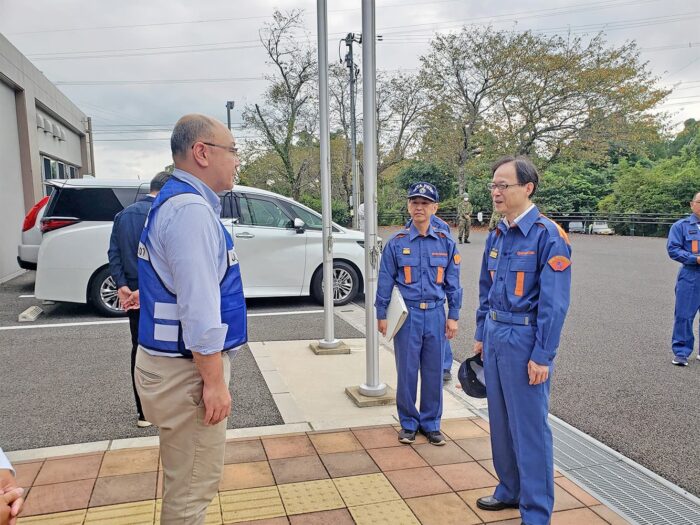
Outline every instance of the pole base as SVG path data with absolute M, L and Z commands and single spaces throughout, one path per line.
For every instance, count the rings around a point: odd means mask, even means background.
M 350 354 L 351 352 L 350 347 L 338 339 L 331 342 L 327 342 L 322 340 L 315 343 L 310 343 L 309 348 L 317 355 L 333 355 Z
M 358 389 L 360 394 L 364 396 L 371 397 L 380 397 L 385 395 L 391 389 L 386 384 L 380 383 L 375 386 L 370 386 L 365 383 L 360 385 L 359 385 Z
M 391 405 L 396 404 L 395 393 L 394 389 L 385 385 L 380 385 L 383 389 L 382 394 L 376 394 L 372 396 L 364 395 L 361 391 L 363 386 L 356 386 L 346 387 L 345 391 L 347 396 L 351 399 L 356 406 L 362 408 L 367 407 Z

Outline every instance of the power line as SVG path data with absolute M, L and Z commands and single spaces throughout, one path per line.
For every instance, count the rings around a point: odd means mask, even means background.
M 232 46 L 203 49 L 188 49 L 165 51 L 139 52 L 111 54 L 90 54 L 70 56 L 35 56 L 34 61 L 49 61 L 64 60 L 87 59 L 115 58 L 143 56 L 152 56 L 178 54 L 199 53 L 215 51 L 226 51 L 244 49 L 249 49 L 260 48 L 260 43 L 253 45 Z M 177 48 L 182 46 L 173 46 Z
M 181 79 L 162 79 L 140 80 L 116 80 L 94 81 L 90 80 L 70 81 L 54 81 L 53 83 L 58 86 L 65 86 L 69 85 L 76 86 L 92 86 L 115 85 L 125 85 L 129 84 L 140 85 L 163 84 L 188 84 L 211 83 L 239 82 L 256 81 L 265 80 L 265 77 L 233 77 L 229 78 Z
M 185 45 L 117 49 L 111 50 L 81 51 L 50 53 L 35 53 L 27 56 L 37 61 L 64 60 L 110 58 L 190 53 L 257 48 L 259 45 L 256 40 L 235 41 Z M 455 21 L 447 22 L 433 22 L 395 26 L 380 29 L 388 39 L 399 37 L 403 32 L 386 32 L 386 30 L 439 25 L 447 23 L 450 28 L 461 27 L 463 22 L 472 22 L 482 20 L 493 22 L 498 22 L 500 18 L 506 18 L 508 22 L 512 17 L 527 18 L 536 18 L 554 16 L 570 13 L 580 12 L 654 2 L 659 0 L 625 1 L 621 2 L 617 0 L 612 2 L 608 0 L 587 4 L 573 4 L 568 6 L 538 10 L 486 16 L 459 20 L 457 26 Z M 334 33 L 329 36 L 329 40 L 333 40 L 345 33 Z M 406 35 L 406 37 L 421 37 L 421 35 Z M 251 44 L 249 45 L 234 45 L 236 44 Z M 208 49 L 193 49 L 197 47 Z M 227 47 L 213 47 L 222 45 Z
M 270 19 L 271 15 L 259 15 L 244 17 L 229 17 L 184 21 L 164 22 L 137 24 L 114 25 L 108 26 L 95 26 L 53 29 L 35 30 L 12 33 L 8 33 L 9 36 L 36 34 L 45 34 L 61 32 L 87 31 L 96 30 L 128 29 L 180 25 L 212 23 L 242 21 L 260 19 Z M 398 7 L 403 8 L 409 6 L 444 3 L 449 3 L 463 0 L 429 0 L 420 2 L 389 4 L 385 6 L 377 6 L 377 9 L 390 8 Z M 361 8 L 345 8 L 347 9 L 329 10 L 331 12 L 359 11 Z M 550 11 L 558 9 L 564 9 L 568 6 L 564 6 L 559 8 L 550 8 L 537 11 Z M 615 2 L 597 2 L 590 5 L 601 4 L 609 4 Z M 498 15 L 501 16 L 513 16 L 511 15 Z M 586 4 L 574 4 L 577 5 L 588 5 Z

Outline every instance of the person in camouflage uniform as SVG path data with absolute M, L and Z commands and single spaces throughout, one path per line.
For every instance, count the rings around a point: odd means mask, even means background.
M 472 205 L 469 201 L 469 196 L 465 192 L 463 200 L 458 206 L 458 220 L 459 228 L 458 239 L 459 243 L 470 243 L 469 239 L 471 223 Z

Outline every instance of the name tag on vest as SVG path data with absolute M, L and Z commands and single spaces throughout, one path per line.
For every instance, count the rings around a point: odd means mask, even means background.
M 234 249 L 228 251 L 228 266 L 230 267 L 235 265 L 238 264 L 237 256 Z
M 137 257 L 143 259 L 147 261 L 151 261 L 150 260 L 147 249 L 143 243 L 139 242 L 137 253 Z

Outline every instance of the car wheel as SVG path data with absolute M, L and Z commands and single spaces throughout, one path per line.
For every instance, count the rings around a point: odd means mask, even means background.
M 335 261 L 333 267 L 333 286 L 334 306 L 341 306 L 347 304 L 355 298 L 359 289 L 359 277 L 357 272 L 354 267 L 347 263 L 340 261 Z M 315 300 L 321 304 L 324 302 L 323 285 L 323 273 L 322 268 L 319 268 L 314 275 L 311 285 L 311 293 Z
M 96 274 L 92 279 L 89 294 L 90 299 L 93 306 L 101 315 L 109 317 L 120 317 L 126 315 L 125 311 L 120 308 L 116 284 L 109 272 L 109 268 L 105 267 Z

